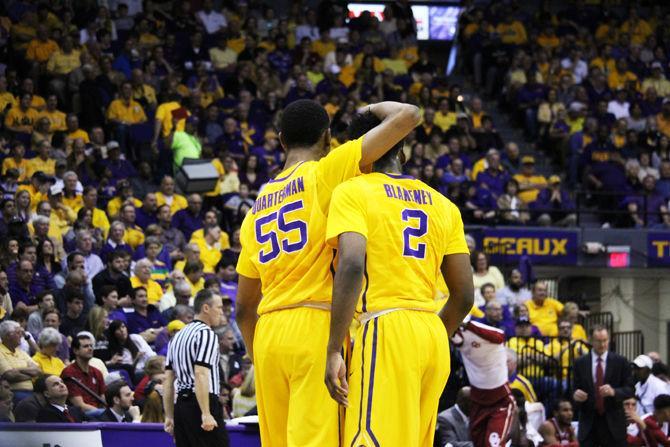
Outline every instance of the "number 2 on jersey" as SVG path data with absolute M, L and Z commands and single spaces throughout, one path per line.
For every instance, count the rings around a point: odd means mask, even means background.
M 408 223 L 403 232 L 403 256 L 421 259 L 425 259 L 426 253 L 426 243 L 417 242 L 413 244 L 411 238 L 419 238 L 425 235 L 428 230 L 428 216 L 424 211 L 417 209 L 404 209 L 401 214 L 401 217 L 403 221 Z M 412 248 L 415 244 L 416 248 Z
M 259 262 L 264 264 L 278 257 L 282 251 L 286 253 L 291 253 L 301 250 L 305 245 L 307 241 L 307 223 L 298 219 L 291 220 L 286 214 L 299 210 L 303 208 L 303 200 L 298 200 L 284 205 L 277 211 L 271 213 L 256 220 L 255 225 L 255 231 L 256 239 L 259 244 L 271 243 L 269 251 L 260 250 L 259 255 Z M 264 233 L 263 227 L 277 220 L 277 231 L 272 229 Z M 295 231 L 299 232 L 299 239 L 295 242 L 291 243 L 288 234 Z

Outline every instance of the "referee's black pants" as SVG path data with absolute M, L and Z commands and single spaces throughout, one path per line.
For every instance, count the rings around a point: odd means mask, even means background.
M 213 394 L 209 394 L 209 399 L 210 411 L 219 426 L 208 432 L 201 429 L 202 421 L 202 414 L 194 392 L 188 391 L 178 393 L 174 414 L 174 435 L 176 447 L 229 447 L 229 441 L 223 418 L 223 411 L 217 396 Z

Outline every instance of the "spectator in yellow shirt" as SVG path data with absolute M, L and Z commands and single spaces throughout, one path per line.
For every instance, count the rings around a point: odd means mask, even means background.
M 514 19 L 511 14 L 507 14 L 504 21 L 502 22 L 496 27 L 496 31 L 500 36 L 502 43 L 509 45 L 522 45 L 527 43 L 527 34 L 524 25 L 519 21 Z
M 182 209 L 187 208 L 187 201 L 185 197 L 175 192 L 175 184 L 174 179 L 170 176 L 166 176 L 161 179 L 160 189 L 156 194 L 157 206 L 168 205 L 170 208 L 171 215 Z
M 216 211 L 210 210 L 205 213 L 204 220 L 204 226 L 206 227 L 209 225 L 218 225 L 218 217 Z M 230 248 L 230 243 L 228 234 L 224 231 L 221 231 L 219 239 L 217 244 L 220 250 Z M 199 241 L 204 240 L 204 227 L 203 229 L 199 229 L 193 232 L 190 239 L 189 244 L 197 243 Z
M 336 44 L 330 36 L 330 30 L 327 29 L 323 29 L 320 34 L 320 38 L 312 42 L 312 50 L 319 55 L 322 59 L 326 57 L 327 54 L 336 49 Z
M 16 169 L 19 173 L 18 181 L 23 182 L 28 178 L 26 174 L 28 170 L 29 161 L 24 158 L 25 150 L 25 146 L 20 142 L 16 141 L 12 143 L 10 151 L 11 156 L 3 160 L 2 167 L 2 174 L 6 175 L 8 169 Z
M 125 226 L 124 242 L 131 246 L 135 250 L 140 245 L 144 243 L 145 236 L 143 231 L 139 226 L 135 224 L 136 212 L 136 207 L 131 203 L 125 203 L 122 207 L 118 217 Z
M 7 112 L 10 108 L 18 105 L 16 99 L 12 93 L 7 90 L 8 85 L 6 76 L 0 74 L 0 117 L 4 117 L 5 112 Z
M 134 270 L 134 274 L 131 278 L 131 285 L 133 288 L 142 287 L 146 288 L 149 305 L 150 304 L 156 305 L 160 300 L 163 294 L 163 289 L 155 280 L 151 279 L 152 269 L 153 265 L 150 260 L 145 258 L 136 262 Z
M 442 98 L 439 103 L 439 109 L 435 114 L 433 122 L 445 133 L 451 126 L 455 125 L 457 120 L 457 116 L 456 112 L 449 109 L 449 100 L 446 98 Z
M 120 92 L 120 98 L 113 100 L 107 110 L 107 119 L 118 125 L 131 125 L 146 122 L 147 118 L 145 113 L 140 104 L 136 101 L 132 99 L 133 93 L 133 87 L 131 82 L 127 81 L 122 84 Z
M 217 46 L 209 49 L 209 53 L 210 59 L 215 70 L 219 71 L 226 70 L 231 70 L 235 68 L 237 60 L 238 53 L 229 47 L 226 34 L 221 34 L 217 41 Z
M 187 111 L 185 116 L 174 117 L 172 113 L 183 107 L 180 105 L 181 98 L 178 93 L 175 92 L 169 93 L 167 102 L 160 104 L 156 110 L 154 126 L 154 134 L 152 142 L 152 148 L 156 149 L 159 139 L 164 139 L 171 134 L 174 120 L 176 119 L 176 131 L 183 131 L 185 126 L 185 119 L 189 114 Z
M 134 68 L 131 73 L 131 80 L 133 91 L 133 99 L 140 103 L 143 107 L 147 107 L 152 110 L 156 108 L 157 104 L 156 91 L 152 86 L 144 82 L 144 74 L 142 70 L 138 68 Z
M 71 37 L 66 35 L 61 41 L 61 48 L 51 55 L 46 65 L 47 74 L 52 78 L 49 83 L 50 90 L 54 91 L 63 103 L 65 100 L 68 83 L 68 76 L 76 69 L 82 65 L 81 52 L 75 49 Z
M 658 130 L 666 136 L 670 138 L 670 98 L 665 98 L 663 101 L 662 108 L 661 112 L 656 115 L 656 121 Z
M 114 139 L 119 142 L 120 147 L 123 152 L 127 154 L 130 144 L 130 126 L 140 124 L 147 121 L 146 115 L 141 105 L 133 99 L 133 87 L 131 82 L 125 81 L 121 86 L 119 98 L 112 101 L 107 110 L 107 119 L 116 126 L 114 132 Z M 139 158 L 134 156 L 134 159 Z
M 32 358 L 36 363 L 43 374 L 60 376 L 61 373 L 65 366 L 62 360 L 56 355 L 62 341 L 62 337 L 58 330 L 50 327 L 46 327 L 41 332 L 38 339 L 38 345 L 40 349 Z
M 30 134 L 36 121 L 39 113 L 31 107 L 32 95 L 29 93 L 22 93 L 18 107 L 12 107 L 5 116 L 4 123 L 6 129 L 18 133 Z
M 21 91 L 25 93 L 30 93 L 32 96 L 30 106 L 38 112 L 42 111 L 46 107 L 46 103 L 44 98 L 40 96 L 35 93 L 34 83 L 31 77 L 27 77 L 22 80 L 21 86 Z
M 642 92 L 646 92 L 649 88 L 653 87 L 656 91 L 659 96 L 663 97 L 670 96 L 670 83 L 663 74 L 662 67 L 662 63 L 656 61 L 651 64 L 651 75 L 644 80 L 642 84 Z
M 28 178 L 32 178 L 33 174 L 40 171 L 47 175 L 51 176 L 55 175 L 55 161 L 51 156 L 52 145 L 46 140 L 42 140 L 37 146 L 37 156 L 29 160 L 28 161 L 27 171 L 26 175 Z
M 223 249 L 220 245 L 220 240 L 222 231 L 218 224 L 210 224 L 203 227 L 204 238 L 194 241 L 200 249 L 200 259 L 204 265 L 203 269 L 204 273 L 215 273 L 215 268 L 222 256 L 221 251 Z
M 29 42 L 26 51 L 26 60 L 36 63 L 38 68 L 40 64 L 44 64 L 48 61 L 52 54 L 58 50 L 58 46 L 57 43 L 49 38 L 47 27 L 43 24 L 38 24 L 36 31 L 36 37 Z
M 526 204 L 536 200 L 539 192 L 547 186 L 547 179 L 542 175 L 538 175 L 534 173 L 535 163 L 535 158 L 532 156 L 524 156 L 521 160 L 521 169 L 518 174 L 514 175 L 514 179 L 519 183 L 519 198 Z
M 537 38 L 538 45 L 547 50 L 553 50 L 560 45 L 560 39 L 556 36 L 554 27 L 549 26 L 541 32 Z
M 74 141 L 76 139 L 81 138 L 87 145 L 90 141 L 89 136 L 87 132 L 79 128 L 78 116 L 73 113 L 67 114 L 66 123 L 66 146 L 69 142 L 70 146 Z
M 104 239 L 106 239 L 109 231 L 110 225 L 108 218 L 105 212 L 97 207 L 98 192 L 96 187 L 89 185 L 84 188 L 82 196 L 83 203 L 83 207 L 92 211 L 92 225 L 97 228 L 101 229 Z
M 628 15 L 628 19 L 621 26 L 621 32 L 626 33 L 630 35 L 631 44 L 636 45 L 643 45 L 646 41 L 653 31 L 648 22 L 640 18 L 636 7 L 630 7 Z
M 63 174 L 63 184 L 64 188 L 63 195 L 63 204 L 71 209 L 76 213 L 83 207 L 83 199 L 81 193 L 77 192 L 78 176 L 74 171 L 69 171 Z
M 629 71 L 627 62 L 625 58 L 617 59 L 616 66 L 616 70 L 608 74 L 608 86 L 613 90 L 626 89 L 629 82 L 634 82 L 637 90 L 639 88 L 639 84 L 637 76 L 633 72 Z
M 538 281 L 532 286 L 532 297 L 525 304 L 528 309 L 530 321 L 533 325 L 537 326 L 543 336 L 556 336 L 558 332 L 557 322 L 563 311 L 564 305 L 554 298 L 549 298 L 547 295 L 548 288 L 546 283 Z
M 63 132 L 67 130 L 66 123 L 66 117 L 65 113 L 57 109 L 58 101 L 56 94 L 51 94 L 47 97 L 46 104 L 46 109 L 39 113 L 38 117 L 41 118 L 45 117 L 49 120 L 51 132 Z

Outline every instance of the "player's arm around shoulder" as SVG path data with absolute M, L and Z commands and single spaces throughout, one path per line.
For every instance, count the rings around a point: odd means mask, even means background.
M 408 104 L 387 101 L 370 105 L 363 109 L 375 115 L 381 121 L 377 126 L 358 139 L 348 141 L 334 149 L 325 157 L 319 161 L 320 175 L 321 179 L 332 189 L 338 184 L 347 179 L 361 174 L 361 170 L 369 166 L 385 154 L 390 149 L 408 135 L 420 122 L 420 115 L 418 107 Z

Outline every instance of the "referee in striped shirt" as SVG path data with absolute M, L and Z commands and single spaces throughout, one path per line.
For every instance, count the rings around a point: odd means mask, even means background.
M 220 384 L 218 339 L 212 328 L 220 325 L 223 318 L 223 306 L 221 297 L 210 290 L 205 289 L 197 293 L 194 301 L 195 319 L 181 330 L 169 343 L 166 361 L 166 374 L 164 385 L 163 401 L 165 413 L 165 431 L 174 436 L 176 447 L 227 447 L 229 443 L 223 419 L 223 411 L 218 399 Z M 176 405 L 174 401 L 174 392 L 175 380 L 177 396 Z

